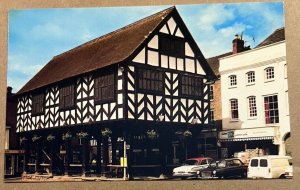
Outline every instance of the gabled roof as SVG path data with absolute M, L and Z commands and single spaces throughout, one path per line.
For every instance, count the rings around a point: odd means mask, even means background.
M 48 63 L 28 82 L 24 86 L 18 93 L 19 94 L 33 90 L 56 82 L 98 69 L 111 65 L 120 63 L 124 61 L 133 54 L 133 53 L 158 26 L 166 17 L 174 11 L 176 11 L 175 6 L 162 11 L 140 20 L 117 30 L 83 44 L 57 56 L 56 56 Z
M 217 77 L 221 76 L 220 75 L 219 70 L 219 58 L 225 57 L 233 54 L 231 53 L 233 52 L 228 52 L 214 57 L 208 58 L 206 59 L 209 65 Z
M 256 48 L 272 44 L 278 42 L 285 40 L 285 28 L 283 27 L 277 29 L 263 41 L 259 44 L 256 47 Z

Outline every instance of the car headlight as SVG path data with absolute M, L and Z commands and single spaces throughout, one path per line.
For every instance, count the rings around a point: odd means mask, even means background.
M 214 170 L 213 172 L 214 176 L 216 174 L 216 170 Z

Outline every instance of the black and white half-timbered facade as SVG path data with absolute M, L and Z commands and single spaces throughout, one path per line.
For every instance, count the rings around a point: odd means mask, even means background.
M 127 26 L 88 42 L 55 57 L 30 80 L 18 93 L 17 130 L 20 137 L 25 151 L 24 160 L 24 171 L 41 173 L 45 168 L 49 173 L 70 175 L 75 172 L 81 172 L 85 175 L 93 172 L 100 174 L 112 167 L 120 165 L 123 156 L 127 158 L 128 171 L 130 175 L 144 171 L 149 167 L 152 172 L 163 173 L 169 168 L 179 164 L 188 157 L 204 155 L 201 143 L 197 140 L 201 134 L 201 131 L 210 127 L 209 88 L 208 80 L 214 80 L 215 76 L 177 11 L 175 7 L 171 7 Z

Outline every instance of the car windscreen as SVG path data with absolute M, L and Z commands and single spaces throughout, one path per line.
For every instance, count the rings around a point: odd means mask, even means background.
M 213 161 L 210 165 L 211 167 L 215 167 L 222 168 L 226 167 L 226 161 L 224 160 L 220 161 Z
M 182 164 L 185 165 L 196 165 L 197 164 L 197 160 L 187 160 Z

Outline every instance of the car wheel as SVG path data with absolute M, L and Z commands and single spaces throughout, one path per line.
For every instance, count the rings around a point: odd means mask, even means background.
M 279 177 L 281 179 L 285 179 L 286 178 L 284 174 L 283 174 Z

